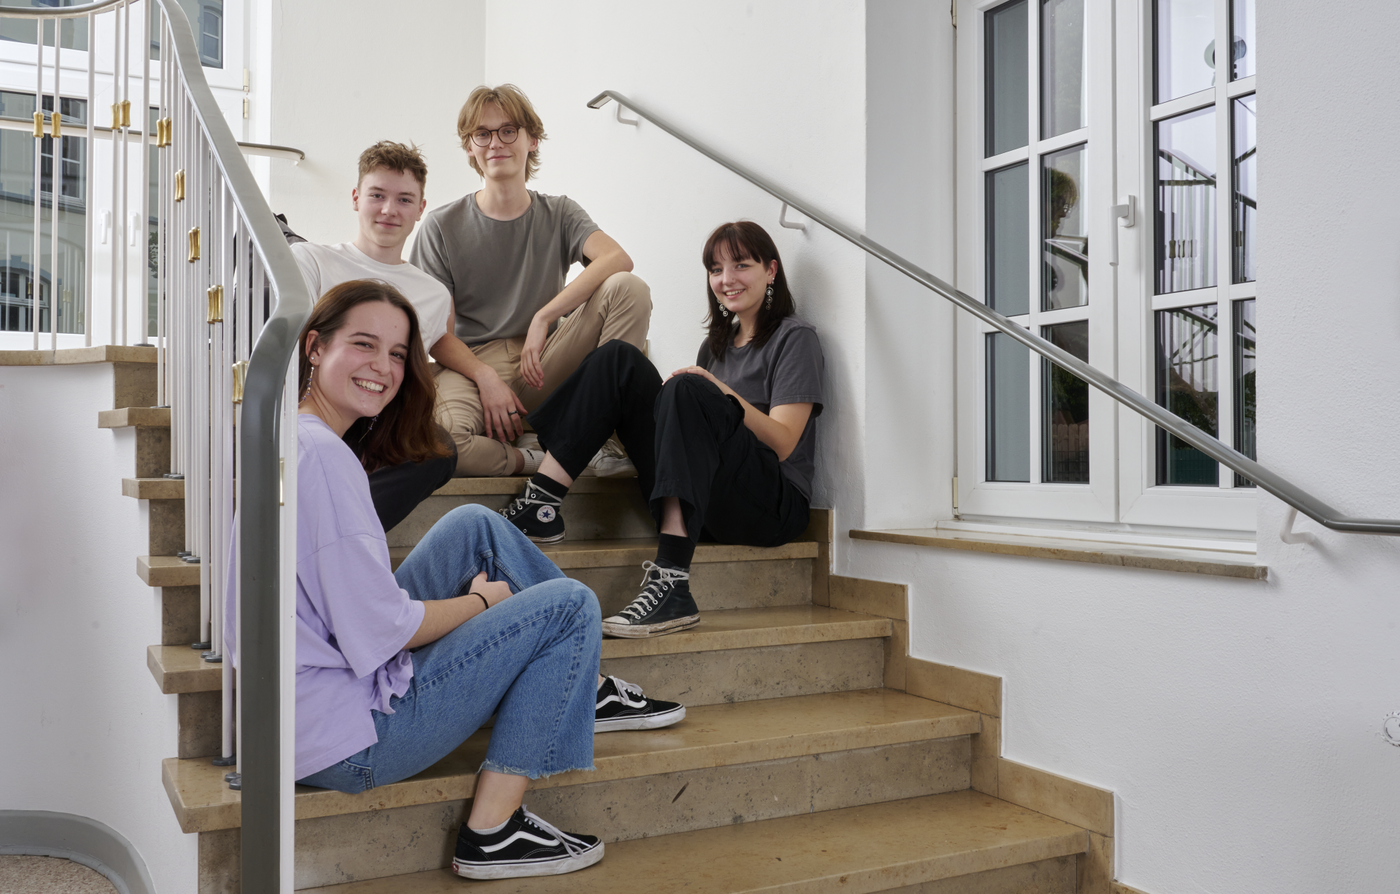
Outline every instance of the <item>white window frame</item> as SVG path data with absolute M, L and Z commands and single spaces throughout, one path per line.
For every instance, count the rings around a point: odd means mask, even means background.
M 1154 0 L 1086 0 L 1087 128 L 1046 140 L 1038 140 L 1040 0 L 1028 0 L 1028 99 L 1032 112 L 1028 146 L 985 159 L 985 13 L 1008 0 L 958 0 L 958 288 L 982 301 L 986 296 L 985 173 L 1022 159 L 1030 162 L 1031 313 L 1014 321 L 1037 328 L 1064 318 L 1084 318 L 1065 311 L 1039 312 L 1040 154 L 1088 141 L 1088 186 L 1081 200 L 1089 234 L 1089 362 L 1150 399 L 1156 400 L 1154 311 L 1203 303 L 1218 304 L 1218 436 L 1228 444 L 1233 438 L 1233 301 L 1256 297 L 1256 283 L 1231 284 L 1232 197 L 1230 156 L 1232 100 L 1255 92 L 1255 77 L 1215 85 L 1211 90 L 1154 106 Z M 1218 532 L 1229 538 L 1252 534 L 1256 526 L 1257 490 L 1234 487 L 1234 472 L 1220 466 L 1219 487 L 1156 485 L 1156 426 L 1090 387 L 1090 483 L 1086 484 L 1041 484 L 1041 365 L 1039 355 L 1031 354 L 1031 484 L 986 481 L 986 382 L 985 333 L 995 330 L 964 314 L 958 324 L 958 507 L 962 517 L 1094 528 Z M 1218 187 L 1216 191 L 1217 287 L 1154 296 L 1155 125 L 1158 119 L 1216 104 Z M 1110 227 L 1109 208 L 1130 196 L 1137 200 L 1133 228 Z M 1216 35 L 1229 35 L 1230 1 L 1216 0 Z M 1111 238 L 1118 239 L 1120 267 L 1108 265 Z

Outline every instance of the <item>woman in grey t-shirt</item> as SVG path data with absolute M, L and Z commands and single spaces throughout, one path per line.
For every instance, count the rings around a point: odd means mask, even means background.
M 699 623 L 698 609 L 689 591 L 689 567 L 702 532 L 723 543 L 773 547 L 794 540 L 807 526 L 815 450 L 815 420 L 822 410 L 823 355 L 815 328 L 797 317 L 776 245 L 759 225 L 743 221 L 721 225 L 707 239 L 702 256 L 708 275 L 708 334 L 694 365 L 677 371 L 664 383 L 648 359 L 635 347 L 616 340 L 599 347 L 529 418 L 548 453 L 538 472 L 502 514 L 536 542 L 556 542 L 564 538 L 564 522 L 559 510 L 564 495 L 614 430 L 627 448 L 660 533 L 656 560 L 643 563 L 642 592 L 617 614 L 603 620 L 604 634 L 623 637 L 648 637 L 682 630 Z

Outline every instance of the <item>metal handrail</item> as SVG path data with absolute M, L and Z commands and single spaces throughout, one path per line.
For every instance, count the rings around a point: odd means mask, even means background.
M 243 890 L 278 891 L 282 841 L 280 740 L 294 731 L 281 729 L 279 604 L 281 535 L 279 515 L 282 478 L 279 453 L 284 386 L 301 328 L 311 311 L 312 300 L 292 253 L 207 83 L 189 22 L 176 0 L 159 0 L 172 34 L 174 56 L 199 123 L 213 150 L 213 159 L 223 176 L 234 203 L 248 225 L 252 243 L 271 279 L 276 305 L 254 344 L 244 382 L 242 411 L 237 433 L 242 458 L 239 470 L 238 557 L 240 575 L 239 682 L 244 704 L 257 709 L 242 712 L 240 768 L 243 778 L 241 805 L 241 873 Z
M 1123 405 L 1211 457 L 1325 527 L 1342 532 L 1400 535 L 1400 520 L 1347 517 L 1319 499 L 1092 366 L 1019 325 L 880 244 L 854 231 L 823 211 L 785 191 L 772 182 L 684 133 L 661 117 L 613 90 L 605 90 L 586 104 L 596 110 L 612 101 L 649 121 L 662 130 L 895 269 L 1062 368 L 1078 376 Z

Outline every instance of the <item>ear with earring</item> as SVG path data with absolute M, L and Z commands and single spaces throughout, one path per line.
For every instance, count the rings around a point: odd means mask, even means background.
M 308 398 L 316 369 L 314 362 L 316 354 L 310 357 L 311 363 L 306 388 L 299 398 L 299 402 L 304 401 Z
M 717 301 L 717 304 L 721 317 L 727 321 L 729 314 L 727 310 L 722 304 Z

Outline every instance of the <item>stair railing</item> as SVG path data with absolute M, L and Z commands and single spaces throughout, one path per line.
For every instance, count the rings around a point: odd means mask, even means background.
M 1400 535 L 1400 520 L 1346 517 L 1323 501 L 1106 374 L 1009 319 L 894 252 L 850 228 L 823 211 L 694 138 L 651 111 L 618 92 L 606 89 L 587 103 L 589 108 L 600 109 L 610 101 L 617 103 L 619 120 L 636 125 L 620 117 L 623 107 L 783 202 L 783 215 L 789 206 L 901 273 L 1062 368 L 1078 376 L 1123 405 L 1256 484 L 1292 508 L 1281 536 L 1290 543 L 1297 536 L 1289 533 L 1298 511 L 1326 527 L 1340 532 Z
M 223 662 L 223 763 L 237 762 L 242 781 L 241 883 L 245 891 L 292 891 L 295 628 L 297 336 L 312 304 L 292 254 L 205 79 L 194 35 L 178 0 L 102 0 L 74 7 L 0 7 L 0 16 L 35 23 L 34 200 L 30 314 L 34 349 L 39 348 L 45 270 L 49 272 L 48 331 L 50 348 L 57 348 L 60 309 L 93 340 L 95 139 L 111 140 L 111 180 L 101 241 L 111 300 L 110 345 L 153 339 L 157 346 L 158 402 L 171 413 L 171 475 L 184 480 L 186 529 L 183 559 L 200 570 L 200 637 L 206 660 Z M 60 302 L 59 213 L 80 208 L 87 212 L 81 261 L 64 269 L 84 268 L 82 301 Z M 238 591 L 238 687 L 225 651 L 224 609 L 230 580 Z M 66 42 L 68 59 L 86 54 L 87 95 L 76 103 L 59 85 Z M 45 149 L 51 161 L 49 265 L 43 264 L 44 185 L 42 171 Z M 302 153 L 286 147 L 249 144 L 248 152 L 298 159 Z M 65 177 L 65 151 L 84 161 L 85 176 Z M 98 98 L 110 101 L 111 127 L 96 127 Z M 237 573 L 230 574 L 228 548 L 237 533 Z M 151 164 L 158 184 L 156 208 L 150 207 Z M 152 24 L 159 36 L 159 61 L 151 59 Z M 155 273 L 154 311 L 146 298 L 151 273 Z M 145 233 L 155 225 L 154 258 Z M 235 693 L 244 710 L 235 724 Z M 16 121 L 5 120 L 0 130 L 15 130 Z M 67 260 L 78 253 L 74 237 Z

